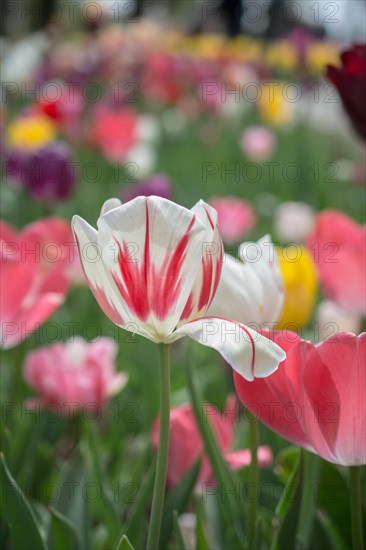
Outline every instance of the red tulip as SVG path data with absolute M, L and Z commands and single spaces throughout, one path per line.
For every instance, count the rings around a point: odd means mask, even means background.
M 337 88 L 342 100 L 344 106 L 356 130 L 363 139 L 366 139 L 366 104 L 365 100 L 366 94 L 366 44 L 354 46 L 351 50 L 343 52 L 341 56 L 342 63 L 342 67 L 338 68 L 332 66 L 328 66 L 327 71 L 327 76 Z
M 184 404 L 172 409 L 170 413 L 170 441 L 167 485 L 172 487 L 178 484 L 204 451 L 204 446 L 191 404 Z M 226 410 L 222 413 L 213 406 L 205 407 L 207 417 L 211 423 L 219 446 L 229 466 L 234 470 L 248 466 L 251 462 L 251 453 L 249 449 L 230 452 L 234 437 L 234 424 L 236 416 L 235 399 L 229 398 L 227 403 Z M 213 482 L 213 474 L 209 458 L 203 454 L 198 481 L 198 485 Z M 262 446 L 258 448 L 258 459 L 260 467 L 267 467 L 271 463 L 272 453 L 270 447 Z M 152 443 L 155 450 L 157 450 L 160 423 L 157 417 L 152 428 Z
M 366 464 L 366 332 L 359 336 L 349 333 L 341 333 L 317 346 L 288 331 L 273 333 L 271 338 L 286 351 L 287 357 L 280 365 L 278 370 L 267 379 L 257 379 L 249 384 L 240 374 L 233 373 L 237 392 L 240 399 L 248 409 L 272 430 L 293 443 L 318 454 L 326 460 L 340 465 L 351 466 Z
M 366 238 L 365 226 L 360 226 L 344 214 L 333 210 L 326 210 L 319 214 L 316 220 L 314 232 L 308 237 L 307 244 L 313 254 L 322 287 L 326 295 L 341 306 L 355 313 L 366 315 Z
M 68 287 L 68 279 L 66 273 L 70 256 L 74 251 L 72 237 L 68 224 L 63 220 L 55 218 L 46 218 L 31 224 L 18 234 L 11 226 L 2 221 L 0 222 L 1 292 L 0 306 L 1 332 L 1 345 L 6 349 L 14 346 L 27 337 L 57 309 L 64 300 Z

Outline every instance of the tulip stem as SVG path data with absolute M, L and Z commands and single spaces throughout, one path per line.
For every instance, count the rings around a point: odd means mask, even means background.
M 251 462 L 249 468 L 249 480 L 251 485 L 255 487 L 256 496 L 258 494 L 259 486 L 259 473 L 257 452 L 258 446 L 258 422 L 255 416 L 248 411 L 247 410 L 247 415 L 249 423 L 249 439 L 251 455 Z M 257 508 L 257 498 L 250 498 L 248 505 L 248 533 L 249 549 L 253 548 L 255 539 L 257 518 L 258 511 Z
M 160 358 L 160 424 L 159 441 L 155 479 L 147 546 L 147 550 L 158 550 L 159 546 L 160 530 L 163 510 L 165 491 L 167 473 L 170 429 L 170 346 L 163 344 L 159 344 Z
M 363 550 L 364 546 L 363 541 L 362 516 L 361 482 L 361 466 L 352 466 L 349 468 L 350 472 L 350 489 L 351 511 L 352 536 L 353 548 L 355 550 Z

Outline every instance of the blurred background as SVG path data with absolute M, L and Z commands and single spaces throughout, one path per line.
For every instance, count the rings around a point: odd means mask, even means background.
M 327 66 L 341 67 L 340 52 L 354 44 L 365 42 L 365 0 L 304 1 L 268 0 L 133 0 L 3 0 L 1 7 L 1 146 L 2 158 L 1 215 L 7 227 L 4 241 L 32 247 L 29 233 L 59 246 L 72 242 L 70 219 L 77 213 L 95 227 L 103 201 L 114 196 L 126 201 L 140 194 L 164 196 L 190 208 L 201 198 L 217 207 L 225 249 L 235 256 L 242 241 L 254 241 L 269 233 L 275 243 L 286 288 L 286 303 L 281 319 L 271 319 L 277 327 L 288 327 L 316 343 L 342 330 L 362 331 L 363 313 L 356 307 L 350 307 L 324 284 L 315 249 L 307 246 L 320 212 L 331 207 L 347 215 L 357 227 L 365 221 L 365 143 L 348 118 L 337 90 L 327 78 Z M 89 502 L 82 494 L 73 506 L 53 488 L 71 480 L 96 480 L 101 470 L 119 520 L 142 548 L 152 476 L 151 425 L 159 410 L 158 395 L 157 354 L 151 342 L 117 329 L 98 307 L 87 285 L 76 256 L 62 262 L 62 282 L 50 262 L 42 267 L 42 278 L 47 274 L 47 289 L 63 296 L 44 319 L 24 335 L 13 334 L 14 342 L 2 355 L 1 396 L 5 413 L 4 438 L 9 468 L 31 502 L 40 525 L 48 533 L 50 504 L 75 524 L 82 548 L 113 548 L 104 499 Z M 76 337 L 89 341 L 107 336 L 118 343 L 117 371 L 128 374 L 128 383 L 116 396 L 108 395 L 102 418 L 93 424 L 100 463 L 90 453 L 90 425 L 77 415 L 70 418 L 60 409 L 43 416 L 31 414 L 25 404 L 45 392 L 24 370 L 30 352 Z M 346 477 L 341 469 L 323 461 L 319 470 L 318 512 L 309 548 L 350 548 L 349 509 Z M 262 481 L 273 484 L 276 498 L 264 492 L 260 504 L 263 515 L 263 544 L 271 545 L 271 516 L 300 451 L 262 425 L 259 442 L 272 448 L 273 465 L 263 470 Z M 215 352 L 202 346 L 193 353 L 203 398 L 221 410 L 234 389 L 231 375 Z M 184 375 L 187 346 L 179 341 L 173 351 L 172 406 L 190 401 Z M 295 547 L 296 501 L 279 538 L 283 548 Z M 235 450 L 249 445 L 249 423 L 244 418 L 236 427 Z M 196 501 L 188 491 L 179 501 L 179 511 L 193 513 Z M 214 504 L 206 511 L 211 527 L 225 525 Z M 282 253 L 291 246 L 301 251 L 298 263 Z M 62 229 L 33 225 L 56 217 Z M 9 546 L 8 530 L 2 522 L 1 535 Z M 339 248 L 338 235 L 326 238 Z M 342 288 L 349 285 L 345 268 Z M 70 390 L 60 384 L 65 396 Z M 245 468 L 241 480 L 248 480 Z M 169 540 L 171 525 L 164 536 Z

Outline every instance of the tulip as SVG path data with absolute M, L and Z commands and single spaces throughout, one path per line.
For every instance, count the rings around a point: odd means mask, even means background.
M 273 245 L 269 236 L 265 236 L 256 243 L 252 242 L 242 243 L 239 255 L 243 262 L 226 253 L 223 264 L 221 276 L 216 294 L 208 311 L 209 315 L 232 318 L 244 324 L 255 325 L 259 328 L 269 324 L 276 324 L 280 317 L 284 303 L 284 286 L 277 256 Z
M 92 131 L 93 139 L 96 145 L 110 162 L 118 162 L 124 160 L 137 142 L 138 136 L 139 116 L 134 112 L 125 108 L 121 108 L 113 110 L 103 105 L 96 108 L 94 112 L 94 118 Z
M 34 151 L 42 147 L 51 143 L 56 138 L 57 130 L 55 125 L 47 116 L 39 114 L 34 114 L 30 113 L 19 117 L 11 122 L 8 128 L 8 144 L 11 149 L 20 149 L 26 151 Z
M 284 307 L 278 323 L 277 328 L 285 328 L 298 330 L 307 325 L 313 313 L 317 294 L 317 279 L 315 266 L 311 255 L 305 247 L 294 244 L 287 247 L 277 249 L 277 255 L 284 283 L 285 293 Z
M 167 199 L 171 200 L 173 193 L 171 183 L 168 177 L 162 174 L 156 174 L 146 180 L 129 187 L 125 189 L 123 189 L 122 194 L 124 201 L 129 201 L 139 196 L 148 196 L 155 195 Z
M 39 348 L 27 355 L 24 367 L 24 377 L 26 381 L 41 397 L 40 399 L 32 399 L 29 404 L 33 407 L 37 404 L 55 404 L 63 414 L 69 414 L 82 409 L 86 406 L 100 408 L 112 396 L 122 389 L 127 381 L 127 375 L 123 373 L 115 373 L 116 365 L 117 346 L 110 338 L 102 338 L 94 342 L 88 342 L 77 336 L 71 341 L 64 343 L 59 342 L 48 347 Z
M 170 441 L 167 485 L 171 488 L 177 485 L 202 454 L 202 461 L 197 483 L 197 487 L 203 488 L 204 484 L 212 482 L 214 477 L 211 465 L 207 456 L 203 454 L 204 446 L 191 404 L 184 404 L 172 409 L 170 413 Z M 234 471 L 248 466 L 251 462 L 251 453 L 249 449 L 234 451 L 230 451 L 234 439 L 235 405 L 236 400 L 229 397 L 225 411 L 221 412 L 213 406 L 207 407 L 206 411 L 207 417 L 211 423 L 219 446 L 227 463 Z M 270 465 L 272 458 L 272 453 L 270 447 L 262 446 L 258 448 L 258 462 L 261 467 L 266 467 Z M 160 421 L 158 417 L 153 424 L 151 437 L 154 450 L 158 448 L 158 440 Z
M 272 430 L 281 436 L 311 452 L 318 454 L 327 461 L 343 466 L 350 466 L 350 488 L 353 548 L 363 548 L 362 519 L 361 466 L 366 464 L 366 332 L 358 336 L 351 333 L 340 333 L 316 346 L 310 342 L 304 341 L 296 334 L 289 331 L 274 333 L 270 336 L 286 351 L 286 359 L 272 376 L 262 380 L 256 380 L 250 384 L 242 377 L 234 371 L 234 381 L 239 398 L 253 414 Z
M 77 173 L 71 150 L 65 143 L 52 143 L 34 152 L 28 158 L 25 164 L 23 178 L 23 183 L 25 187 L 34 198 L 39 200 L 46 201 L 64 200 L 69 197 L 73 189 L 75 182 Z
M 286 89 L 284 83 L 274 82 L 275 83 L 266 82 L 261 91 L 262 92 L 257 105 L 261 119 L 266 123 L 272 126 L 281 128 L 287 126 L 292 122 L 294 114 L 293 104 L 288 101 L 286 97 Z
M 313 229 L 315 216 L 314 211 L 310 206 L 305 203 L 290 201 L 282 202 L 275 211 L 274 224 L 276 234 L 282 242 L 304 242 L 307 237 Z
M 224 242 L 231 244 L 236 242 L 244 236 L 251 232 L 255 224 L 256 218 L 255 214 L 250 204 L 240 198 L 234 197 L 214 197 L 208 203 L 217 211 L 221 236 Z
M 276 372 L 270 377 L 249 384 L 241 375 L 234 373 L 235 386 L 239 397 L 243 404 L 269 428 L 291 442 L 319 455 L 328 461 L 339 465 L 354 466 L 366 464 L 366 332 L 358 336 L 351 333 L 340 333 L 316 346 L 310 342 L 304 341 L 297 335 L 289 331 L 279 331 L 269 335 L 288 355 Z
M 242 135 L 240 141 L 241 148 L 248 158 L 254 161 L 262 162 L 272 157 L 276 146 L 276 136 L 269 128 L 257 126 L 259 127 L 252 127 L 245 130 Z
M 104 204 L 98 223 L 98 232 L 80 217 L 74 216 L 72 224 L 80 256 L 89 285 L 100 306 L 114 323 L 130 331 L 136 332 L 160 345 L 161 360 L 160 367 L 160 429 L 158 455 L 147 548 L 151 550 L 158 548 L 168 465 L 170 409 L 170 362 L 168 345 L 187 335 L 204 345 L 218 350 L 234 370 L 238 370 L 250 381 L 256 376 L 266 376 L 275 370 L 285 355 L 280 348 L 248 327 L 232 320 L 215 317 L 204 317 L 214 297 L 220 279 L 223 254 L 223 245 L 219 234 L 216 211 L 201 200 L 190 211 L 159 196 L 138 197 L 122 206 L 117 199 L 111 199 Z
M 355 314 L 366 315 L 366 251 L 365 226 L 359 225 L 343 213 L 333 210 L 325 210 L 317 216 L 314 230 L 307 240 L 307 244 L 313 255 L 322 288 L 326 296 L 345 309 Z
M 30 335 L 34 331 L 63 303 L 68 289 L 68 280 L 66 271 L 69 249 L 72 245 L 69 228 L 65 222 L 56 218 L 49 218 L 31 224 L 18 234 L 11 226 L 4 222 L 0 221 L 1 243 L 1 285 L 0 314 L 2 331 L 1 338 L 1 345 L 5 348 L 13 347 Z M 65 246 L 60 245 L 65 242 Z
M 362 138 L 366 140 L 366 109 L 364 99 L 366 95 L 366 44 L 355 46 L 351 49 L 342 53 L 341 58 L 342 66 L 338 68 L 328 64 L 327 71 L 327 77 L 336 87 L 341 97 L 345 109 L 350 118 L 355 129 Z
M 105 313 L 116 324 L 130 331 L 136 332 L 156 343 L 170 344 L 183 337 L 188 336 L 204 345 L 218 350 L 230 365 L 251 381 L 256 376 L 266 376 L 275 370 L 283 355 L 278 347 L 246 326 L 228 319 L 204 316 L 214 298 L 221 274 L 223 249 L 218 229 L 216 211 L 201 200 L 191 211 L 167 200 L 154 196 L 149 197 L 138 197 L 122 206 L 116 198 L 105 203 L 98 221 L 98 232 L 79 216 L 74 216 L 72 224 L 85 274 L 94 296 Z M 249 283 L 255 288 L 256 281 Z

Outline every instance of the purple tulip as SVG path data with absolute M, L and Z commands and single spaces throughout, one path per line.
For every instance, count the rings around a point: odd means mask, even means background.
M 33 198 L 43 201 L 54 201 L 67 199 L 70 195 L 74 186 L 77 174 L 77 168 L 70 149 L 65 143 L 56 142 L 45 146 L 30 154 L 25 164 L 22 182 Z
M 25 167 L 29 157 L 29 153 L 25 151 L 18 149 L 11 149 L 6 151 L 4 156 L 5 160 L 5 167 L 6 181 L 13 186 L 19 187 L 22 184 Z
M 146 180 L 124 189 L 123 188 L 122 194 L 122 198 L 124 202 L 128 202 L 138 196 L 149 196 L 153 195 L 161 197 L 167 199 L 171 200 L 173 196 L 173 192 L 171 183 L 169 179 L 166 175 L 161 174 L 157 174 Z

